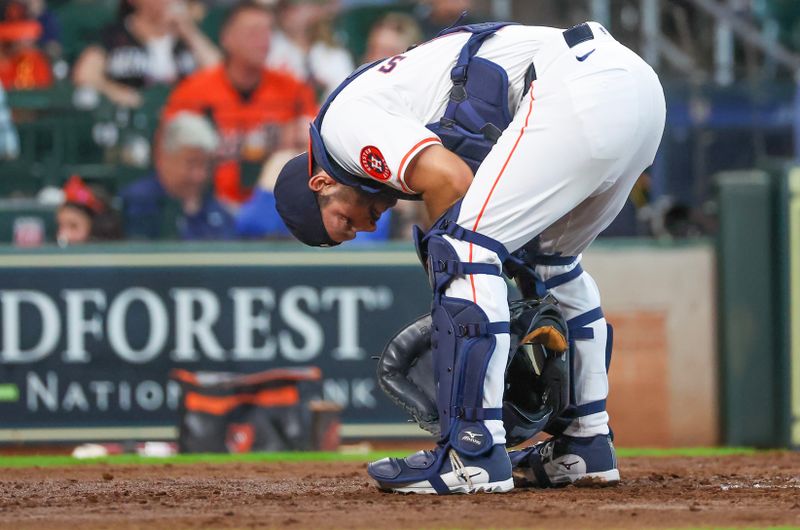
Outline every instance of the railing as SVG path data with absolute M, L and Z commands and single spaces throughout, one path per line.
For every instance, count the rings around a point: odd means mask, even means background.
M 752 2 L 740 0 L 687 0 L 680 2 L 673 0 L 561 0 L 550 5 L 524 0 L 488 0 L 488 6 L 492 18 L 513 18 L 523 23 L 564 26 L 574 24 L 588 18 L 602 23 L 639 53 L 658 70 L 671 70 L 690 81 L 701 82 L 712 80 L 723 86 L 733 83 L 743 62 L 759 61 L 761 68 L 755 70 L 761 76 L 775 75 L 778 67 L 793 74 L 800 70 L 800 55 L 779 42 L 774 19 L 764 16 L 763 9 L 757 12 Z M 736 56 L 737 46 L 742 48 L 744 60 Z

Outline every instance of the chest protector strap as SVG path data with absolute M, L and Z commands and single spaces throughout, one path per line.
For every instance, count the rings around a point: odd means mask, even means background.
M 475 56 L 482 44 L 498 30 L 513 23 L 493 22 L 455 27 L 445 30 L 439 36 L 460 32 L 473 33 L 461 50 L 450 75 L 453 84 L 445 112 L 439 121 L 426 126 L 440 137 L 444 146 L 462 158 L 475 173 L 482 162 L 512 120 L 508 105 L 509 85 L 508 75 L 504 69 L 494 62 Z M 532 64 L 526 76 L 526 87 L 535 76 Z
M 450 75 L 453 85 L 444 115 L 438 122 L 428 124 L 427 128 L 439 136 L 444 146 L 462 158 L 475 172 L 512 119 L 508 105 L 509 80 L 506 71 L 495 63 L 475 56 L 483 42 L 500 29 L 514 23 L 500 22 L 489 22 L 449 28 L 441 32 L 439 36 L 460 32 L 470 32 L 471 36 L 461 50 Z M 342 90 L 362 74 L 385 59 L 381 59 L 358 68 L 343 81 L 324 102 L 316 118 L 310 125 L 310 155 L 325 171 L 340 183 L 371 193 L 382 193 L 396 198 L 417 200 L 421 197 L 403 193 L 382 183 L 361 178 L 348 172 L 331 157 L 324 144 L 321 134 L 322 123 L 329 106 Z M 526 86 L 535 76 L 532 66 L 527 73 Z

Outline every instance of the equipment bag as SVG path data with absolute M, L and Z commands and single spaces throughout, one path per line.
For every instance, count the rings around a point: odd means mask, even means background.
M 338 446 L 339 418 L 340 408 L 333 403 L 321 401 L 321 373 L 318 367 L 275 369 L 252 374 L 238 374 L 219 372 L 192 372 L 174 369 L 170 376 L 181 384 L 182 394 L 179 410 L 179 450 L 183 453 L 214 452 L 240 453 L 253 451 L 334 450 Z

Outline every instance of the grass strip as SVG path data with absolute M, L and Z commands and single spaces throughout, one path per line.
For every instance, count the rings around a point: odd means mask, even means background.
M 145 457 L 134 454 L 128 454 L 89 459 L 77 459 L 67 455 L 20 455 L 0 456 L 0 468 L 49 467 L 64 467 L 94 464 L 129 465 L 151 464 L 155 465 L 172 464 L 180 465 L 191 464 L 264 463 L 289 462 L 367 462 L 386 457 L 406 457 L 410 451 L 377 451 L 375 452 L 348 454 L 335 452 L 285 452 L 234 454 L 184 454 L 167 457 Z M 617 448 L 618 456 L 624 458 L 651 457 L 716 457 L 759 454 L 768 452 L 760 452 L 754 449 L 729 447 L 715 448 L 700 447 L 694 448 L 655 449 L 651 448 Z
M 334 452 L 287 452 L 228 454 L 182 454 L 166 457 L 148 457 L 131 454 L 115 455 L 97 458 L 77 459 L 67 455 L 48 455 L 0 456 L 0 468 L 75 466 L 93 464 L 128 465 L 153 464 L 157 465 L 170 464 L 182 465 L 187 464 L 269 463 L 288 462 L 365 462 L 389 456 L 407 456 L 407 451 L 388 451 L 356 454 L 345 454 Z
M 699 447 L 677 448 L 622 448 L 616 447 L 617 455 L 624 458 L 641 457 L 708 457 L 727 456 L 750 455 L 758 453 L 766 453 L 769 451 L 760 451 L 754 448 L 740 447 Z

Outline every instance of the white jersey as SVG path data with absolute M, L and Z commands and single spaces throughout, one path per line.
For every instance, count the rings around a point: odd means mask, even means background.
M 368 179 L 375 179 L 407 193 L 414 193 L 406 184 L 404 173 L 409 161 L 424 148 L 442 141 L 425 125 L 438 121 L 444 113 L 452 86 L 450 73 L 462 48 L 472 34 L 465 32 L 458 32 L 431 40 L 405 53 L 385 60 L 358 77 L 335 98 L 324 117 L 321 134 L 328 151 L 335 161 L 350 173 Z M 512 25 L 502 28 L 484 42 L 476 55 L 498 64 L 506 70 L 509 80 L 509 111 L 512 116 L 517 112 L 524 89 L 524 76 L 539 50 L 549 41 L 562 38 L 562 29 Z

